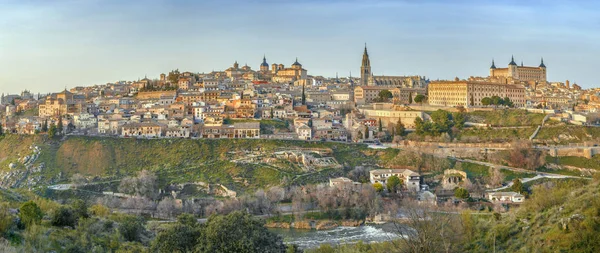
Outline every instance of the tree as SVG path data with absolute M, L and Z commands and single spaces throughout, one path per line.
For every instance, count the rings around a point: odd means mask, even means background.
M 388 178 L 386 184 L 388 191 L 393 192 L 397 192 L 397 191 L 400 187 L 401 183 L 400 179 L 396 176 L 395 175 Z
M 73 211 L 77 219 L 84 219 L 89 218 L 88 208 L 86 204 L 83 200 L 79 199 L 76 199 L 72 204 Z
M 57 210 L 56 209 L 52 216 L 51 223 L 53 226 L 62 227 L 68 226 L 69 227 L 75 227 L 77 220 L 76 216 L 74 214 L 72 209 L 64 206 L 60 206 Z
M 305 86 L 303 83 L 302 90 L 302 95 L 301 99 L 302 105 L 305 105 L 306 103 Z
M 469 193 L 468 190 L 459 187 L 454 190 L 454 195 L 456 198 L 465 199 L 469 197 Z
M 144 221 L 142 217 L 138 217 L 130 215 L 126 215 L 123 219 L 119 225 L 118 230 L 123 237 L 127 241 L 140 241 L 140 236 L 144 229 L 143 225 Z
M 177 223 L 159 232 L 151 244 L 151 252 L 192 252 L 197 243 L 201 233 L 201 227 L 193 215 L 187 214 L 183 214 L 177 217 Z
M 463 129 L 466 121 L 466 117 L 467 117 L 466 113 L 462 112 L 458 112 L 453 114 L 453 118 L 454 126 L 455 126 L 459 129 Z
M 452 114 L 446 111 L 439 109 L 431 114 L 431 118 L 433 122 L 432 136 L 433 135 L 438 135 L 441 133 L 447 132 L 451 129 L 453 125 L 452 118 Z
M 414 102 L 418 103 L 422 105 L 425 99 L 425 96 L 421 94 L 419 94 L 415 96 L 414 101 Z
M 3 136 L 4 133 L 3 128 L 1 122 L 0 124 L 0 136 Z
M 274 252 L 284 252 L 285 248 L 282 239 L 265 228 L 263 222 L 256 219 L 246 212 L 239 211 L 235 211 L 225 216 L 211 216 L 208 220 L 198 239 L 195 251 L 204 253 L 213 252 L 263 252 L 267 253 Z
M 48 132 L 48 123 L 47 118 L 42 125 L 42 132 Z
M 399 118 L 397 124 L 396 123 L 396 127 L 395 131 L 396 135 L 400 136 L 404 136 L 405 134 L 405 127 L 401 120 L 401 118 Z
M 381 132 L 383 131 L 383 128 L 381 119 L 380 117 L 378 124 L 378 131 Z
M 409 104 L 412 104 L 413 103 L 412 92 L 409 92 L 409 101 L 408 99 Z
M 382 192 L 384 188 L 382 184 L 377 182 L 378 183 L 374 183 L 373 186 L 377 193 L 378 192 Z
M 52 123 L 49 128 L 48 132 L 48 136 L 51 138 L 54 138 L 56 136 L 57 132 L 57 128 L 55 124 L 53 123 Z
M 379 100 L 382 102 L 386 102 L 393 97 L 393 94 L 388 90 L 381 90 L 378 94 Z
M 491 104 L 495 106 L 496 107 L 500 105 L 503 105 L 504 103 L 503 99 L 498 96 L 492 96 L 491 99 Z
M 364 139 L 369 139 L 370 131 L 369 132 L 369 127 L 365 125 L 365 134 Z
M 516 178 L 514 180 L 513 178 L 511 189 L 513 191 L 521 194 L 522 193 L 525 191 L 524 186 L 520 179 Z
M 59 117 L 57 125 L 56 131 L 58 135 L 62 135 L 63 133 L 63 129 L 64 131 L 63 127 L 62 116 L 59 115 Z
M 27 226 L 25 227 L 27 227 L 33 224 L 40 224 L 41 220 L 43 216 L 43 212 L 42 211 L 36 203 L 32 201 L 28 201 L 21 206 L 19 210 L 19 217 L 21 222 Z
M 508 107 L 513 107 L 514 105 L 514 104 L 510 99 L 509 97 L 505 97 L 503 100 L 503 105 L 507 106 Z
M 224 119 L 223 120 L 223 124 L 226 125 L 231 125 L 232 123 L 232 119 L 228 117 Z
M 470 105 L 473 106 L 475 105 L 474 100 L 474 96 L 475 95 L 471 94 L 470 101 Z
M 487 106 L 491 105 L 492 104 L 492 100 L 488 97 L 484 97 L 481 101 L 482 105 Z

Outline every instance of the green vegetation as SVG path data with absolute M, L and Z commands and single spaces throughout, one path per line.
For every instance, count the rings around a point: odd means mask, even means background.
M 485 128 L 465 128 L 461 131 L 456 134 L 455 137 L 458 140 L 462 142 L 504 142 L 511 141 L 517 139 L 527 139 L 535 132 L 535 127 L 529 127 L 525 128 L 511 128 L 507 129 L 505 128 L 501 129 Z
M 536 140 L 547 142 L 554 144 L 558 144 L 579 143 L 586 141 L 596 141 L 600 140 L 600 128 L 596 127 L 590 127 L 569 125 L 559 124 L 561 125 L 549 126 L 544 125 L 536 137 Z
M 505 169 L 501 169 L 500 171 L 504 177 L 504 180 L 509 181 L 513 181 L 513 179 L 518 178 L 530 178 L 535 176 L 537 174 L 533 173 L 525 173 L 517 172 L 510 170 Z
M 384 186 L 382 184 L 377 182 L 378 183 L 374 183 L 373 186 L 377 192 L 382 192 L 384 190 Z
M 503 110 L 483 111 L 476 111 L 468 113 L 468 121 L 478 123 L 482 123 L 489 124 L 492 126 L 500 126 L 504 127 L 521 126 L 536 126 L 541 124 L 543 119 L 545 116 L 544 114 L 530 113 L 524 110 L 516 109 L 501 109 Z
M 469 194 L 468 190 L 459 187 L 454 190 L 454 196 L 457 198 L 461 199 L 465 199 L 469 198 Z
M 559 157 L 546 156 L 546 162 L 550 163 L 554 163 L 560 165 L 564 165 L 576 167 L 581 168 L 587 168 L 591 169 L 600 170 L 600 155 L 595 155 L 590 159 L 583 157 L 575 157 L 571 156 Z
M 401 189 L 401 182 L 400 180 L 396 175 L 392 176 L 387 179 L 386 186 L 389 192 L 396 192 L 400 187 Z
M 473 179 L 480 178 L 478 179 L 490 177 L 489 176 L 489 167 L 487 166 L 473 163 L 465 162 L 460 162 L 462 163 L 457 163 L 456 169 L 464 171 L 467 173 L 467 177 Z
M 414 101 L 415 102 L 421 104 L 426 100 L 426 99 L 425 95 L 419 94 L 415 96 Z
M 509 99 L 511 98 L 505 97 L 504 99 L 497 96 L 493 96 L 491 97 L 484 97 L 481 101 L 482 105 L 487 106 L 492 105 L 497 106 L 501 106 L 503 105 L 509 107 L 513 107 L 513 102 Z

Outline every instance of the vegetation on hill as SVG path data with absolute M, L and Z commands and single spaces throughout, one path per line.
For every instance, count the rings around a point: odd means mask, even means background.
M 554 163 L 559 165 L 563 165 L 572 166 L 580 168 L 587 168 L 591 169 L 600 170 L 600 155 L 595 155 L 590 159 L 583 157 L 575 157 L 571 156 L 559 157 L 546 156 L 546 161 L 549 163 Z
M 524 110 L 518 109 L 502 109 L 504 110 L 483 111 L 479 111 L 469 112 L 467 121 L 476 123 L 480 123 L 489 124 L 492 126 L 510 127 L 515 126 L 536 126 L 541 124 L 543 119 L 546 116 L 543 114 L 535 113 L 531 113 Z

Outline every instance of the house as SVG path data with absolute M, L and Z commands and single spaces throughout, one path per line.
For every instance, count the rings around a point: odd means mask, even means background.
M 133 137 L 154 138 L 161 137 L 163 134 L 163 130 L 167 127 L 163 125 L 155 123 L 130 123 L 122 126 L 122 130 L 121 137 Z
M 234 128 L 234 138 L 253 138 L 257 139 L 260 138 L 260 123 L 258 122 L 236 122 L 233 124 Z
M 296 128 L 296 133 L 298 134 L 298 138 L 302 140 L 311 140 L 312 138 L 312 130 L 308 125 L 304 124 L 302 124 L 302 125 Z
M 408 169 L 378 169 L 376 170 L 370 170 L 370 180 L 371 184 L 380 183 L 384 185 L 387 183 L 387 179 L 392 176 L 397 176 L 400 180 L 402 185 L 407 189 L 413 191 L 420 191 L 420 175 Z
M 488 194 L 488 198 L 491 202 L 498 203 L 522 203 L 525 199 L 524 195 L 514 192 L 491 192 L 489 193 Z
M 359 182 L 355 182 L 348 178 L 344 177 L 340 177 L 336 178 L 330 178 L 329 180 L 330 184 L 329 182 L 330 187 L 343 187 L 347 186 L 360 185 L 360 183 Z

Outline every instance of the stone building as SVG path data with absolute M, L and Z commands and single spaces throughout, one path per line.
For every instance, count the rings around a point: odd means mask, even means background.
M 273 78 L 272 76 L 272 81 L 278 83 L 292 83 L 298 81 L 307 79 L 307 70 L 303 68 L 301 64 L 299 63 L 296 57 L 296 61 L 292 64 L 290 68 L 285 68 L 284 64 L 273 64 L 272 72 Z
M 386 103 L 374 103 L 374 104 L 362 106 L 359 106 L 358 109 L 367 118 L 372 119 L 381 120 L 383 128 L 387 128 L 390 124 L 397 124 L 399 119 L 406 128 L 414 128 L 414 123 L 416 118 L 420 118 L 424 120 L 428 120 L 428 116 L 423 111 L 407 110 L 403 110 L 400 106 L 396 106 L 392 104 Z
M 510 62 L 507 68 L 496 68 L 494 61 L 492 59 L 492 64 L 490 68 L 490 77 L 499 77 L 504 78 L 511 79 L 515 81 L 522 81 L 526 82 L 530 81 L 539 82 L 547 82 L 547 76 L 546 67 L 542 58 L 539 67 L 529 66 L 524 66 L 522 62 L 520 67 L 514 62 L 514 57 L 512 57 Z
M 428 87 L 428 101 L 430 105 L 439 106 L 462 106 L 467 107 L 482 106 L 481 100 L 486 97 L 497 96 L 503 98 L 507 97 L 513 102 L 515 107 L 523 107 L 526 103 L 526 97 L 525 89 L 522 85 L 484 82 L 480 82 L 461 80 L 456 80 L 454 81 L 435 81 L 430 83 Z
M 418 88 L 425 88 L 427 85 L 427 81 L 425 77 L 417 76 L 377 76 L 373 75 L 371 68 L 370 61 L 366 45 L 365 47 L 362 59 L 361 70 L 361 77 L 360 86 L 388 86 L 395 87 Z

